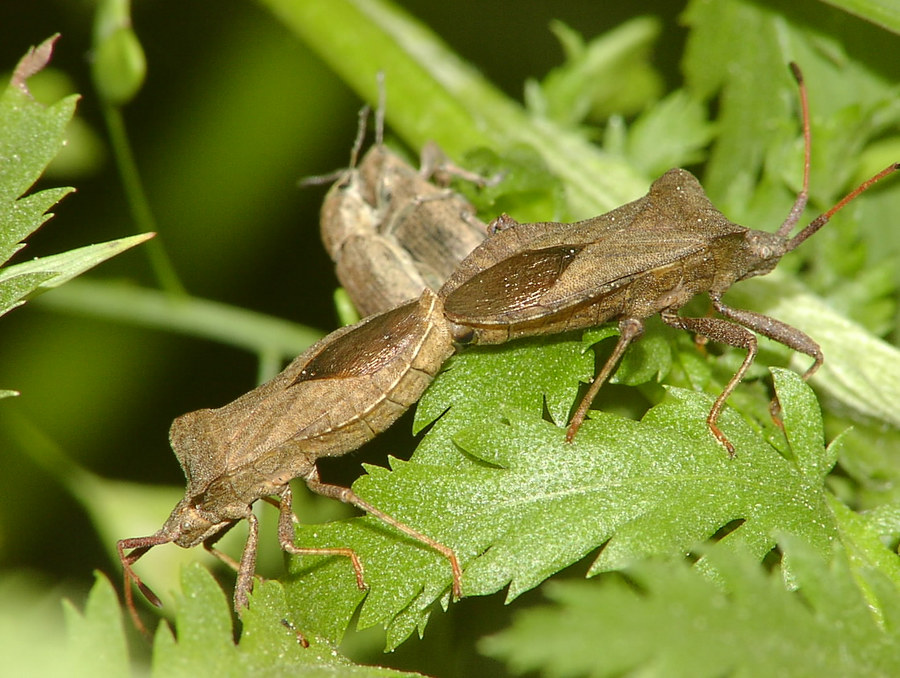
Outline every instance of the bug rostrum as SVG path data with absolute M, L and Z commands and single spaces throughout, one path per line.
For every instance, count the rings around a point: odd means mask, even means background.
M 126 604 L 137 627 L 144 629 L 133 604 L 132 582 L 156 605 L 160 602 L 133 570 L 133 564 L 153 546 L 173 542 L 186 549 L 201 544 L 238 571 L 233 601 L 238 612 L 247 605 L 253 581 L 259 530 L 251 506 L 256 500 L 274 496 L 279 499 L 279 542 L 286 552 L 301 555 L 338 555 L 350 558 L 359 587 L 364 587 L 363 567 L 355 553 L 349 548 L 297 548 L 293 542 L 290 480 L 301 477 L 313 492 L 354 505 L 440 553 L 451 563 L 453 596 L 461 596 L 461 571 L 454 551 L 362 500 L 351 489 L 321 482 L 316 465 L 317 458 L 342 455 L 355 449 L 391 425 L 411 405 L 416 402 L 454 348 L 442 314 L 441 299 L 428 290 L 420 298 L 332 333 L 303 353 L 276 377 L 221 408 L 197 410 L 177 418 L 170 429 L 170 442 L 187 478 L 186 492 L 161 529 L 151 536 L 123 539 L 116 544 L 124 572 Z M 247 520 L 250 530 L 239 564 L 212 548 L 217 540 L 240 520 Z
M 723 303 L 722 296 L 733 283 L 770 272 L 784 254 L 792 250 L 827 223 L 837 211 L 878 180 L 898 169 L 895 163 L 866 181 L 790 238 L 807 203 L 810 159 L 810 127 L 806 90 L 798 66 L 790 64 L 800 92 L 804 145 L 803 187 L 785 220 L 775 233 L 749 229 L 728 220 L 707 198 L 698 180 L 684 169 L 671 169 L 654 182 L 646 196 L 598 217 L 575 223 L 519 223 L 504 214 L 489 225 L 495 233 L 463 262 L 439 293 L 445 298 L 445 313 L 457 341 L 487 344 L 501 343 L 519 337 L 581 329 L 618 320 L 621 337 L 572 416 L 566 437 L 573 440 L 596 393 L 612 372 L 630 343 L 643 334 L 643 319 L 658 313 L 668 325 L 747 351 L 746 358 L 714 402 L 707 419 L 709 430 L 732 456 L 735 449 L 716 423 L 726 400 L 743 377 L 757 353 L 756 332 L 814 358 L 803 378 L 811 376 L 824 361 L 817 342 L 798 329 L 759 313 L 733 308 Z M 678 311 L 695 296 L 706 292 L 720 317 L 683 317 Z

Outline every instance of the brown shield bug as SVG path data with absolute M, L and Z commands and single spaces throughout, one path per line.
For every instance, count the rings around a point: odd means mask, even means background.
M 752 363 L 757 352 L 756 332 L 814 358 L 803 378 L 811 376 L 824 361 L 817 343 L 799 329 L 759 313 L 728 307 L 721 298 L 733 283 L 770 272 L 784 254 L 793 250 L 825 224 L 836 212 L 878 180 L 897 170 L 900 165 L 891 165 L 858 187 L 790 238 L 807 203 L 810 159 L 810 127 L 806 91 L 799 68 L 791 63 L 800 93 L 805 148 L 803 186 L 786 219 L 774 233 L 750 229 L 732 222 L 711 204 L 696 177 L 683 169 L 672 169 L 654 182 L 646 196 L 600 216 L 576 223 L 519 223 L 504 214 L 489 225 L 497 233 L 473 251 L 439 293 L 445 298 L 445 312 L 458 342 L 499 343 L 518 337 L 580 329 L 612 320 L 619 321 L 620 339 L 573 415 L 566 436 L 572 441 L 593 399 L 632 341 L 642 336 L 644 319 L 658 312 L 665 323 L 748 352 L 742 364 L 715 401 L 706 421 L 711 432 L 732 456 L 735 449 L 716 423 L 726 400 Z M 683 317 L 677 312 L 696 295 L 706 292 L 720 317 Z
M 418 399 L 454 348 L 443 317 L 441 299 L 428 289 L 420 298 L 331 333 L 297 358 L 276 377 L 221 408 L 197 410 L 177 418 L 170 429 L 170 442 L 188 480 L 185 494 L 160 530 L 153 535 L 121 540 L 116 544 L 125 575 L 125 601 L 138 628 L 143 628 L 133 603 L 132 582 L 156 605 L 161 603 L 132 569 L 135 562 L 153 546 L 173 542 L 186 549 L 201 544 L 237 570 L 234 601 L 236 611 L 246 607 L 253 582 L 258 539 L 257 519 L 250 509 L 255 500 L 276 496 L 280 507 L 278 534 L 281 546 L 287 552 L 300 555 L 341 555 L 351 559 L 358 585 L 364 588 L 363 569 L 357 555 L 349 548 L 297 548 L 293 542 L 290 480 L 301 477 L 313 492 L 356 506 L 447 557 L 453 569 L 453 596 L 461 596 L 461 571 L 454 552 L 361 499 L 351 489 L 321 482 L 316 464 L 317 458 L 347 454 L 387 428 Z M 239 564 L 213 548 L 216 541 L 242 519 L 249 523 L 249 534 Z

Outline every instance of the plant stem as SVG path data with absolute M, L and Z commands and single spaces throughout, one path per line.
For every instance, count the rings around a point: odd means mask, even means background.
M 128 138 L 120 108 L 107 104 L 102 107 L 111 145 L 130 209 L 137 227 L 137 232 L 156 232 L 158 228 L 146 195 Z M 186 291 L 176 272 L 174 267 L 159 238 L 156 238 L 147 244 L 147 251 L 153 271 L 162 289 L 171 294 L 181 296 L 186 295 Z

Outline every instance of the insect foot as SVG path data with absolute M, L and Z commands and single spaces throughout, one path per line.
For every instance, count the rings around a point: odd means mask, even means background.
M 717 424 L 723 405 L 750 367 L 757 352 L 756 334 L 762 334 L 814 359 L 803 376 L 808 379 L 825 360 L 817 343 L 802 331 L 768 316 L 727 306 L 721 298 L 734 282 L 771 272 L 781 258 L 826 224 L 837 211 L 880 179 L 899 169 L 897 163 L 874 175 L 790 238 L 807 203 L 810 159 L 810 128 L 806 90 L 798 67 L 790 65 L 799 85 L 805 150 L 802 189 L 783 224 L 774 233 L 750 229 L 729 221 L 709 200 L 698 180 L 684 169 L 671 169 L 654 182 L 646 196 L 597 217 L 571 224 L 553 222 L 521 223 L 504 214 L 489 225 L 492 236 L 474 250 L 439 291 L 456 342 L 494 344 L 521 337 L 580 329 L 618 320 L 621 338 L 573 414 L 566 438 L 572 442 L 599 388 L 612 373 L 630 343 L 641 336 L 643 319 L 658 313 L 666 324 L 748 352 L 743 363 L 716 399 L 706 422 L 712 435 L 733 455 L 734 447 Z M 681 316 L 678 311 L 700 293 L 707 293 L 720 318 L 694 318 Z
M 134 605 L 132 583 L 157 607 L 161 602 L 132 569 L 135 562 L 154 546 L 171 542 L 188 549 L 200 544 L 237 570 L 234 600 L 236 612 L 246 607 L 253 583 L 258 541 L 258 523 L 250 507 L 257 500 L 277 496 L 279 507 L 279 540 L 284 550 L 297 555 L 344 556 L 351 560 L 358 586 L 365 587 L 362 563 L 351 548 L 298 548 L 293 543 L 290 479 L 301 478 L 313 492 L 359 507 L 449 559 L 452 571 L 452 594 L 461 597 L 461 569 L 454 551 L 366 502 L 350 489 L 321 482 L 316 465 L 317 458 L 347 454 L 387 428 L 417 400 L 454 349 L 443 315 L 441 299 L 427 289 L 420 298 L 332 333 L 307 350 L 276 377 L 221 408 L 197 410 L 177 418 L 170 429 L 170 442 L 187 478 L 185 497 L 178 503 L 161 529 L 151 536 L 119 540 L 117 547 L 124 574 L 126 604 L 137 628 L 145 630 Z M 217 540 L 243 519 L 249 524 L 248 536 L 239 563 L 213 549 Z
M 456 176 L 475 183 L 486 183 L 483 178 L 451 165 L 434 144 L 426 145 L 422 153 L 422 167 L 418 171 L 384 145 L 384 86 L 380 80 L 381 101 L 375 115 L 376 123 L 375 145 L 364 155 L 357 167 L 356 160 L 363 142 L 368 109 L 363 110 L 349 169 L 340 174 L 324 199 L 320 219 L 322 240 L 335 264 L 338 278 L 359 312 L 365 315 L 378 312 L 419 296 L 425 287 L 438 290 L 459 264 L 487 235 L 486 226 L 475 217 L 475 208 L 461 195 L 449 189 L 440 179 Z

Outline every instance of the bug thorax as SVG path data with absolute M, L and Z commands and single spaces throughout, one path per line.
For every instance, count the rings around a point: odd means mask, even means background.
M 786 241 L 776 234 L 752 229 L 748 229 L 744 235 L 744 239 L 739 251 L 736 269 L 738 275 L 734 280 L 743 280 L 751 277 L 768 274 L 773 270 L 787 250 Z

